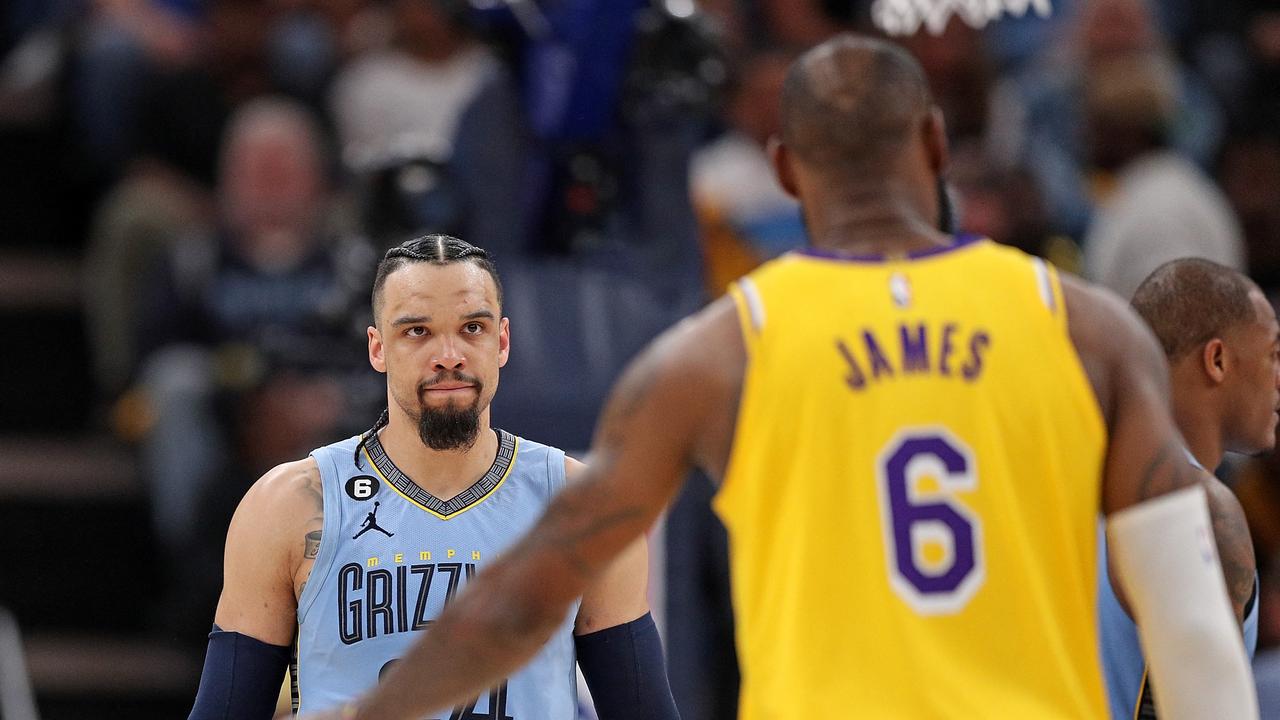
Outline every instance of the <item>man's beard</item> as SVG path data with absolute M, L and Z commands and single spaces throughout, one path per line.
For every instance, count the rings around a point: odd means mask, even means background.
M 448 379 L 475 385 L 476 397 L 470 404 L 459 407 L 451 402 L 441 407 L 432 407 L 420 402 L 420 413 L 418 419 L 418 432 L 423 444 L 434 450 L 469 450 L 475 443 L 478 436 L 481 411 L 480 398 L 483 388 L 479 379 L 456 372 L 442 373 L 418 388 L 420 399 L 430 386 Z

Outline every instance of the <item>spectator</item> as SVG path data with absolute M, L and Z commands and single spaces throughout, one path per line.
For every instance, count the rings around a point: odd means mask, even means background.
M 1114 189 L 1106 195 L 1084 241 L 1086 275 L 1128 299 L 1146 275 L 1164 262 L 1182 257 L 1203 257 L 1241 271 L 1245 261 L 1241 232 L 1224 195 L 1200 169 L 1169 147 L 1168 134 L 1176 102 L 1176 75 L 1161 56 L 1151 53 L 1132 53 L 1097 64 L 1086 87 L 1085 109 L 1091 165 L 1114 180 Z
M 390 245 L 421 232 L 451 232 L 462 235 L 502 257 L 525 244 L 523 198 L 523 121 L 513 83 L 493 53 L 470 34 L 461 13 L 444 3 L 419 0 L 396 0 L 393 4 L 395 35 L 392 45 L 357 57 L 338 74 L 329 99 L 345 164 L 359 176 L 366 207 L 365 227 L 380 245 Z
M 457 16 L 447 13 L 441 3 L 412 0 L 394 0 L 396 36 L 392 47 L 356 58 L 337 76 L 330 100 L 339 138 L 348 165 L 361 169 L 407 158 L 426 157 L 443 163 L 451 157 L 461 115 L 498 69 L 497 61 L 488 50 L 473 39 Z
M 1220 146 L 1224 128 L 1220 110 L 1201 80 L 1173 55 L 1147 0 L 1081 0 L 1075 4 L 1075 16 L 1058 42 L 1027 70 L 999 85 L 995 101 L 1001 124 L 991 139 L 1001 145 L 992 149 L 1005 165 L 1027 164 L 1037 178 L 1056 228 L 1078 239 L 1088 226 L 1092 205 L 1086 173 L 1088 154 L 1082 111 L 1086 83 L 1106 61 L 1132 53 L 1152 53 L 1169 66 L 1172 89 L 1168 144 L 1202 166 L 1208 165 Z
M 729 282 L 753 269 L 761 261 L 805 244 L 805 234 L 797 202 L 783 191 L 775 179 L 765 148 L 770 137 L 779 133 L 779 98 L 791 57 L 781 52 L 763 52 L 745 61 L 726 112 L 730 127 L 722 136 L 696 153 L 691 162 L 691 191 L 700 220 L 709 293 L 719 296 Z
M 320 135 L 316 123 L 304 109 L 284 100 L 264 99 L 246 105 L 233 116 L 223 147 L 218 197 L 219 225 L 211 235 L 177 242 L 153 285 L 155 293 L 143 307 L 139 346 L 145 357 L 140 379 L 153 408 L 154 422 L 143 444 L 144 467 L 150 479 L 157 530 L 167 552 L 182 559 L 183 594 L 217 591 L 206 583 L 218 560 L 204 549 L 218 546 L 201 533 L 223 527 L 230 508 L 255 475 L 290 456 L 303 453 L 340 429 L 347 414 L 341 398 L 352 391 L 338 386 L 370 375 L 359 352 L 353 352 L 350 340 L 365 324 L 354 325 L 350 309 L 363 293 L 364 278 L 349 277 L 342 255 L 325 234 L 326 193 Z

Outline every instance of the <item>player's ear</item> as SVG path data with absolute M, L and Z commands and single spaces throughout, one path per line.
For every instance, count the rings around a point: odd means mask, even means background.
M 510 341 L 509 318 L 502 317 L 499 324 L 499 344 L 498 367 L 504 367 L 508 361 L 510 349 Z
M 949 148 L 946 133 L 946 125 L 944 117 L 940 108 L 934 106 L 925 118 L 921 128 L 922 138 L 930 168 L 936 176 L 942 176 L 949 164 Z
M 368 351 L 369 362 L 374 369 L 381 373 L 386 373 L 387 369 L 384 354 L 384 346 L 380 332 L 376 327 L 371 325 L 367 327 Z
M 767 152 L 778 182 L 787 194 L 794 198 L 799 199 L 798 187 L 789 149 L 777 135 L 771 135 L 767 143 Z
M 1204 345 L 1201 358 L 1204 371 L 1214 384 L 1219 384 L 1224 381 L 1228 362 L 1224 342 L 1219 338 L 1213 338 Z

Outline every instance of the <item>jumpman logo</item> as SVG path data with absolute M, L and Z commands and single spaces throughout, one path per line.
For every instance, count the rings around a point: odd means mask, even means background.
M 362 524 L 362 528 L 357 534 L 353 536 L 353 540 L 358 538 L 366 532 L 370 530 L 377 530 L 383 533 L 389 537 L 393 537 L 394 533 L 389 532 L 378 525 L 376 519 L 376 513 L 380 503 L 376 501 L 375 502 L 373 511 L 369 512 L 365 520 Z

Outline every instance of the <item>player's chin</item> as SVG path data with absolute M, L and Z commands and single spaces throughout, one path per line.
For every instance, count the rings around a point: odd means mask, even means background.
M 1251 455 L 1264 455 L 1273 452 L 1277 446 L 1277 416 L 1273 414 L 1272 419 L 1267 432 L 1260 434 Z

